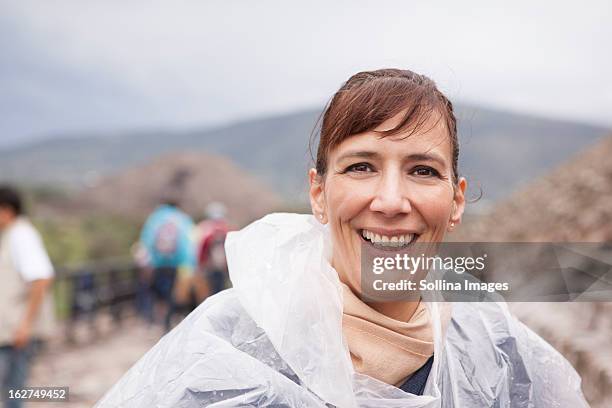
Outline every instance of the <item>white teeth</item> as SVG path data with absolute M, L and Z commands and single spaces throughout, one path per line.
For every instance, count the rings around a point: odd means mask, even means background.
M 373 243 L 380 246 L 391 247 L 400 247 L 405 246 L 411 243 L 416 235 L 412 234 L 409 234 L 392 236 L 380 235 L 367 230 L 362 230 L 362 236 Z

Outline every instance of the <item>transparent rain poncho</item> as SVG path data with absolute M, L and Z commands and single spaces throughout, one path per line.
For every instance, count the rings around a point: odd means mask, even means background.
M 207 299 L 179 325 L 164 337 L 122 377 L 98 403 L 98 407 L 245 407 L 249 406 L 300 407 L 588 407 L 582 395 L 579 376 L 566 360 L 547 343 L 510 315 L 505 303 L 454 303 L 446 335 L 442 339 L 439 306 L 435 301 L 426 303 L 431 314 L 434 333 L 434 361 L 422 396 L 417 396 L 354 371 L 342 331 L 342 292 L 338 275 L 329 262 L 331 243 L 329 231 L 310 215 L 286 214 L 271 214 L 228 236 L 226 243 L 227 258 L 233 287 Z

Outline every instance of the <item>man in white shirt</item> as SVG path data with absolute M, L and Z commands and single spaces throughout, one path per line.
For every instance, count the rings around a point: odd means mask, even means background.
M 19 407 L 20 403 L 18 399 L 7 400 L 8 390 L 22 388 L 25 384 L 32 352 L 32 343 L 36 340 L 42 339 L 50 333 L 53 323 L 53 313 L 50 296 L 46 296 L 54 274 L 53 268 L 39 234 L 23 214 L 22 201 L 18 192 L 9 186 L 0 186 L 0 369 L 0 384 L 2 388 L 2 398 L 6 407 Z

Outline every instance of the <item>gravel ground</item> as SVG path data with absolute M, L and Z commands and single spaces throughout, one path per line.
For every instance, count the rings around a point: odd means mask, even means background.
M 32 367 L 29 386 L 69 386 L 70 402 L 52 404 L 54 408 L 69 407 L 90 407 L 148 350 L 158 341 L 162 334 L 160 326 L 148 326 L 140 320 L 134 318 L 126 320 L 120 327 L 113 327 L 107 320 L 97 325 L 100 329 L 97 333 L 93 333 L 85 326 L 77 327 L 76 333 L 77 343 L 72 345 L 66 343 L 63 339 L 52 342 L 37 356 Z M 39 408 L 39 403 L 29 403 L 26 407 Z

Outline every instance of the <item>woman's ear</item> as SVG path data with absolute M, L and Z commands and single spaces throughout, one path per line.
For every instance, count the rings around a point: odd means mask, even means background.
M 467 182 L 464 177 L 460 177 L 456 186 L 453 201 L 453 209 L 451 213 L 450 221 L 451 225 L 457 225 L 461 223 L 462 218 L 465 208 L 465 194 L 467 187 Z
M 325 199 L 323 185 L 323 179 L 317 173 L 316 168 L 311 168 L 309 171 L 309 195 L 310 199 L 311 207 L 313 214 L 321 223 L 325 224 L 327 221 L 327 215 L 325 212 Z

